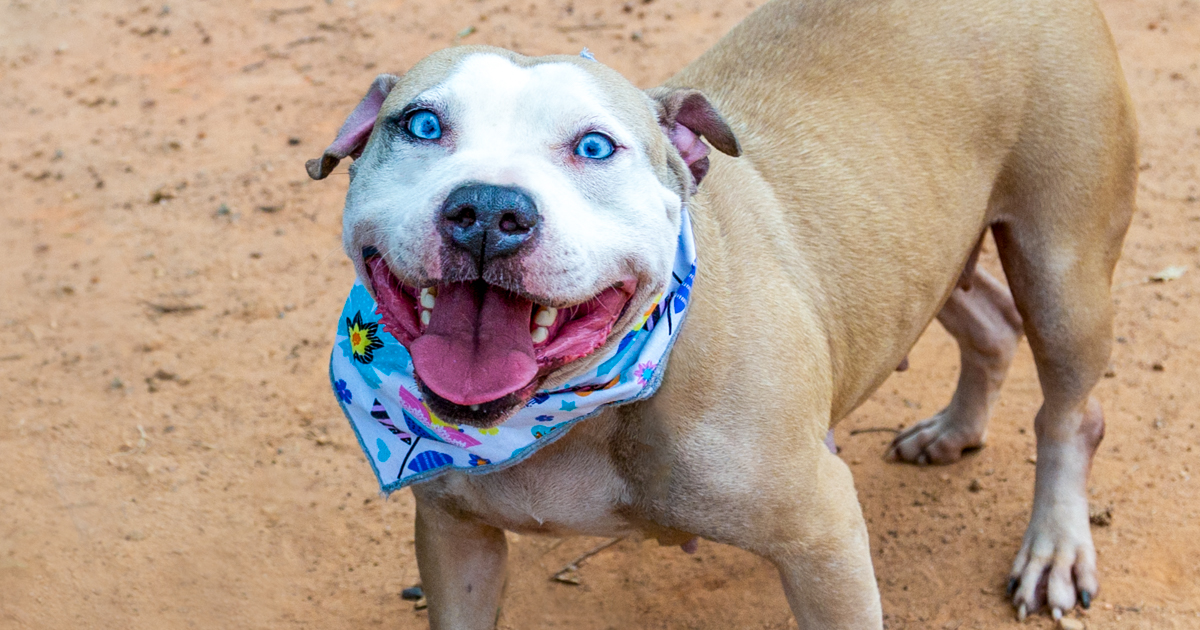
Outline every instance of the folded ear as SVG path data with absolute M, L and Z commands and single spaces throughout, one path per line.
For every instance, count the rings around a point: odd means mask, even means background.
M 740 145 L 729 126 L 704 95 L 699 90 L 661 87 L 648 90 L 647 94 L 658 104 L 659 124 L 672 143 L 676 147 L 687 164 L 697 185 L 709 169 L 708 147 L 698 138 L 702 137 L 722 153 L 735 157 L 741 154 Z
M 355 158 L 359 157 L 372 131 L 383 102 L 399 79 L 395 75 L 381 74 L 374 80 L 366 94 L 341 127 L 334 142 L 326 148 L 321 158 L 306 161 L 306 169 L 310 177 L 315 180 L 323 179 L 337 166 L 341 159 L 350 156 Z

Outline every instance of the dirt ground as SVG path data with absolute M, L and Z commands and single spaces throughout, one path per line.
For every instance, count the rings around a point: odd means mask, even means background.
M 402 71 L 433 50 L 460 42 L 496 44 L 529 53 L 574 53 L 584 46 L 641 86 L 654 86 L 699 53 L 759 3 L 706 0 L 453 0 L 262 0 L 145 5 L 121 0 L 3 0 L 0 4 L 0 606 L 0 628 L 424 628 L 428 616 L 398 594 L 418 580 L 413 553 L 413 500 L 406 490 L 385 501 L 327 386 L 326 373 L 335 320 L 353 276 L 339 243 L 344 168 L 324 183 L 306 179 L 302 162 L 318 155 L 376 73 Z M 1111 510 L 1111 524 L 1094 526 L 1104 588 L 1085 618 L 1089 628 L 1200 628 L 1200 384 L 1200 200 L 1200 5 L 1194 0 L 1104 0 L 1141 120 L 1143 155 L 1138 209 L 1115 280 L 1118 317 L 1111 371 L 1098 388 L 1110 424 L 1090 481 L 1093 505 Z M 1018 625 L 1003 595 L 1006 572 L 1020 542 L 1032 494 L 1032 419 L 1041 397 L 1027 346 L 1018 356 L 984 450 L 951 467 L 919 469 L 880 460 L 889 433 L 852 431 L 911 424 L 943 406 L 956 383 L 957 351 L 935 324 L 911 354 L 912 370 L 895 375 L 836 431 L 865 507 L 888 628 L 1004 628 Z M 510 581 L 500 629 L 795 628 L 772 567 L 747 553 L 705 542 L 694 557 L 650 542 L 623 541 L 584 564 L 579 587 L 551 582 L 549 576 L 599 540 L 512 537 Z M 1186 271 L 1179 279 L 1153 283 L 1149 277 L 1172 265 Z M 1044 615 L 1024 625 L 1049 628 Z

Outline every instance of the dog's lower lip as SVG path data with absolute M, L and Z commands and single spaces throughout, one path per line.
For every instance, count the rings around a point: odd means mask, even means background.
M 459 405 L 442 397 L 428 387 L 417 375 L 417 382 L 425 402 L 433 413 L 444 420 L 456 424 L 471 426 L 478 428 L 488 428 L 498 425 L 508 418 L 513 411 L 525 405 L 539 387 L 542 379 L 536 378 L 521 389 L 498 399 L 474 405 Z

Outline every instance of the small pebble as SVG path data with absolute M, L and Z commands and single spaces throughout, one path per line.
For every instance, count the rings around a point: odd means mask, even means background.
M 401 593 L 402 599 L 409 601 L 421 601 L 424 597 L 423 589 L 421 585 L 416 585 L 411 587 L 403 589 Z
M 557 582 L 570 585 L 580 585 L 581 581 L 580 576 L 576 568 L 567 568 L 553 576 L 553 579 Z
M 979 479 L 973 479 L 968 486 L 968 490 L 973 493 L 977 493 L 981 491 L 983 487 Z
M 1085 624 L 1081 621 L 1073 618 L 1063 617 L 1058 620 L 1056 628 L 1059 630 L 1085 630 L 1086 628 Z
M 1099 527 L 1106 527 L 1112 524 L 1112 506 L 1102 508 L 1094 507 L 1090 510 L 1089 521 L 1092 525 Z

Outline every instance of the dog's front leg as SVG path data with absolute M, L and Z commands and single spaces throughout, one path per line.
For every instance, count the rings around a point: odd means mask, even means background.
M 431 630 L 492 630 L 496 625 L 499 603 L 505 581 L 507 546 L 504 531 L 472 519 L 451 513 L 438 506 L 436 501 L 415 491 L 417 499 L 415 537 L 417 561 L 424 591 L 428 601 Z

